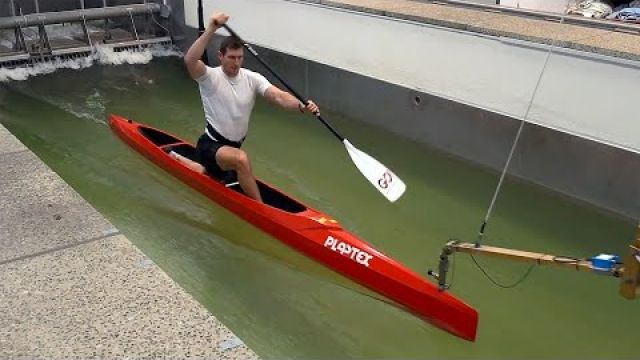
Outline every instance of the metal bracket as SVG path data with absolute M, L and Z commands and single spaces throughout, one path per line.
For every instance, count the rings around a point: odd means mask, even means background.
M 449 270 L 449 256 L 455 251 L 453 246 L 459 242 L 456 240 L 450 240 L 443 248 L 440 255 L 439 259 L 438 274 L 430 269 L 427 273 L 428 275 L 434 278 L 438 281 L 439 290 L 444 291 L 449 290 L 450 286 L 447 282 L 447 274 Z

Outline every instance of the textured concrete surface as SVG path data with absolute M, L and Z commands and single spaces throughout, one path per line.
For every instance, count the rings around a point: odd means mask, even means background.
M 15 258 L 67 245 L 102 236 L 113 228 L 98 212 L 91 207 L 61 179 L 29 151 L 0 155 L 0 166 L 3 170 L 0 174 L 0 196 L 3 200 L 0 216 L 0 263 Z
M 0 126 L 0 155 L 15 152 L 25 151 L 28 149 L 4 127 Z
M 257 355 L 133 245 L 50 169 L 4 128 L 0 125 L 0 222 L 0 359 L 105 358 L 179 358 L 256 359 Z
M 184 293 L 172 280 L 121 235 L 115 235 L 101 240 L 0 266 L 0 298 L 0 357 L 91 358 L 111 358 L 115 357 L 174 358 L 196 357 L 217 358 L 255 358 L 254 354 L 244 346 L 229 348 L 228 343 L 234 336 L 192 298 Z
M 408 0 L 302 0 L 311 3 L 316 3 L 386 16 L 438 25 L 490 35 L 501 36 L 547 44 L 554 42 L 558 45 L 568 48 L 586 51 L 633 60 L 640 60 L 640 25 L 618 22 L 628 27 L 619 31 L 585 26 L 577 24 L 560 24 L 558 20 L 529 17 L 508 13 L 499 13 L 441 3 L 431 3 Z

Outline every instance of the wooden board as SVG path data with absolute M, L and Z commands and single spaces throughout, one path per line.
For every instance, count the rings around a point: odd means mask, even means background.
M 624 268 L 624 273 L 621 284 L 620 290 L 620 294 L 627 299 L 635 299 L 640 297 L 640 226 L 639 224 L 636 234 L 636 240 L 630 245 L 628 254 L 625 256 L 623 264 Z

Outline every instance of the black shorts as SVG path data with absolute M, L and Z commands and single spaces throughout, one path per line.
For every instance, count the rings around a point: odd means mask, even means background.
M 205 133 L 200 136 L 197 142 L 196 149 L 196 156 L 199 163 L 203 165 L 208 175 L 218 179 L 223 180 L 233 174 L 233 171 L 225 171 L 220 168 L 216 160 L 216 152 L 223 146 L 231 146 L 239 149 L 242 144 L 229 141 L 218 142 L 213 140 Z

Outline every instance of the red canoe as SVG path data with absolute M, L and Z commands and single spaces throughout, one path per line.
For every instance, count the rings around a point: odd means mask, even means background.
M 376 292 L 381 294 L 425 320 L 453 334 L 470 341 L 475 341 L 479 313 L 473 308 L 446 292 L 440 291 L 437 286 L 401 264 L 385 255 L 347 231 L 331 217 L 305 205 L 263 182 L 257 181 L 265 204 L 261 204 L 244 195 L 238 185 L 226 185 L 221 181 L 191 170 L 167 154 L 172 151 L 194 160 L 194 147 L 185 141 L 157 129 L 114 115 L 110 115 L 110 126 L 128 144 L 157 165 L 247 221 L 295 249 L 323 264 L 329 268 Z

